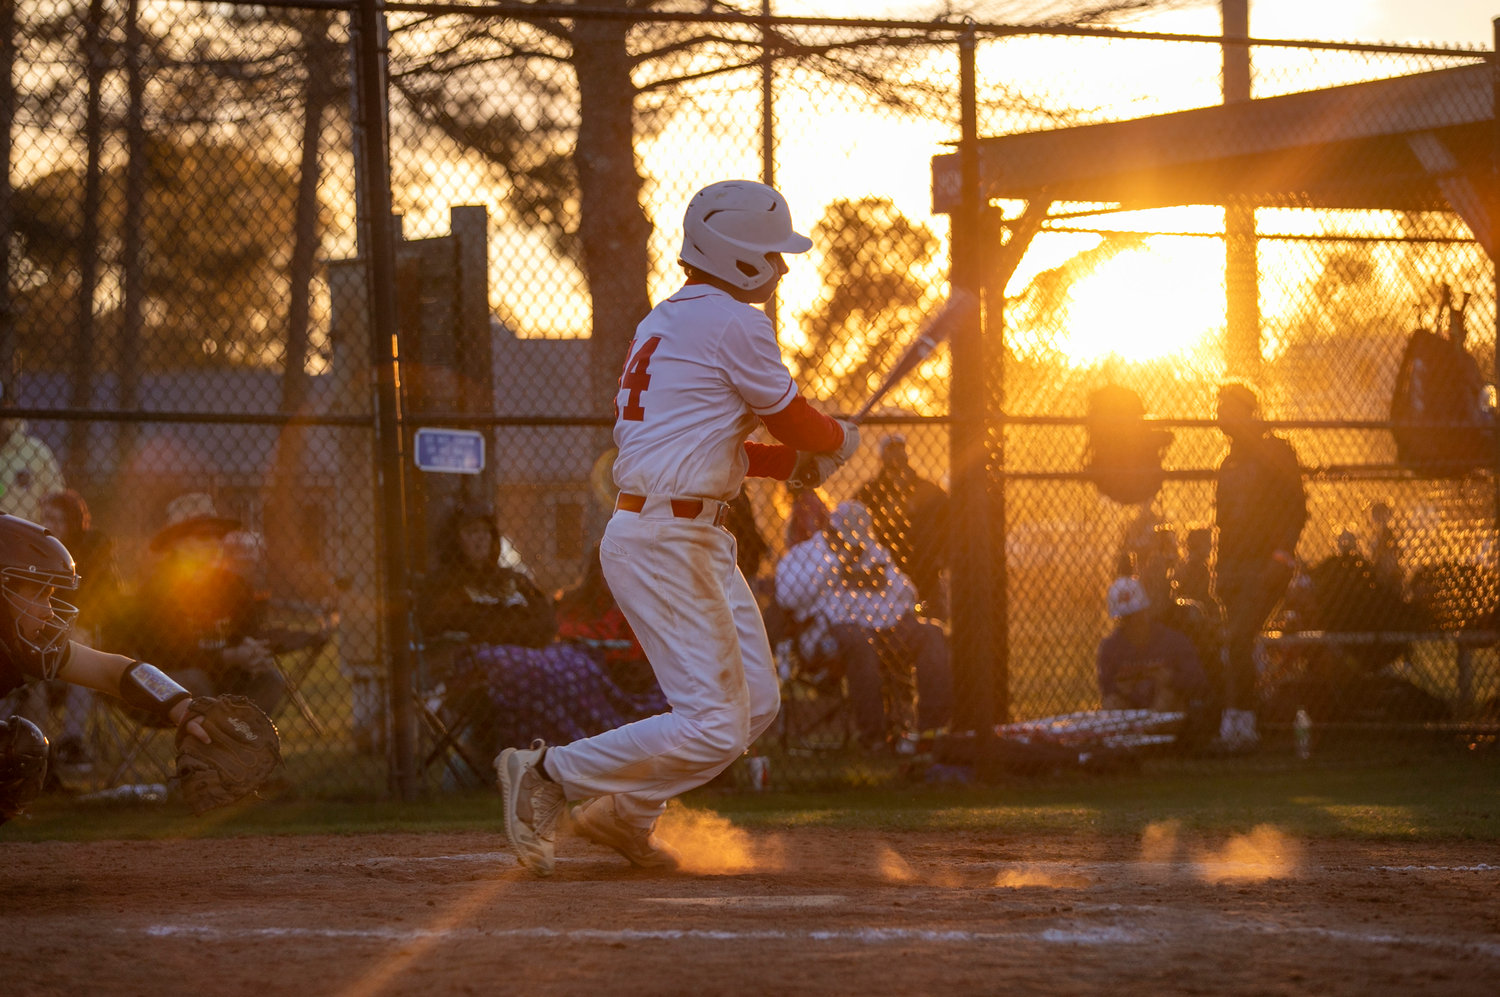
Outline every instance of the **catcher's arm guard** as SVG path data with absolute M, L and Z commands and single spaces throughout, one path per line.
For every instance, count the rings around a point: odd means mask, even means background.
M 48 759 L 48 742 L 44 734 L 30 721 L 18 715 L 0 720 L 0 823 L 20 815 L 39 794 L 44 786 Z
M 232 803 L 252 794 L 267 781 L 281 761 L 278 732 L 271 719 L 252 702 L 243 696 L 226 695 L 192 699 L 175 738 L 178 752 L 177 775 L 185 800 L 196 815 Z M 188 730 L 188 722 L 197 719 L 211 740 L 206 744 Z

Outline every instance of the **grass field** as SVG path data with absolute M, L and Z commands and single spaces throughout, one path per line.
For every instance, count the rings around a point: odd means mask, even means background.
M 1306 764 L 1277 751 L 1236 761 L 1150 761 L 1139 771 L 1098 775 L 1071 773 L 951 787 L 904 784 L 822 793 L 700 791 L 683 798 L 687 808 L 713 812 L 746 829 L 792 826 L 905 830 L 990 829 L 1020 835 L 1042 835 L 1059 832 L 1108 835 L 1134 834 L 1154 823 L 1171 820 L 1203 833 L 1235 833 L 1267 823 L 1299 838 L 1500 841 L 1500 753 L 1494 747 L 1362 741 L 1329 749 Z M 339 834 L 398 831 L 493 831 L 499 826 L 499 801 L 493 793 L 482 791 L 430 795 L 416 802 L 359 802 L 274 798 L 195 819 L 178 803 L 81 803 L 62 796 L 44 797 L 29 816 L 0 829 L 0 842 L 258 834 Z

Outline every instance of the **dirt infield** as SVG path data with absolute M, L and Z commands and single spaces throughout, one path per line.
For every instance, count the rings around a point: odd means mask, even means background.
M 1170 825 L 1153 826 L 1136 840 L 1060 835 L 1026 840 L 986 834 L 871 833 L 810 829 L 745 832 L 697 811 L 673 810 L 668 836 L 682 847 L 692 871 L 646 875 L 576 838 L 560 842 L 557 874 L 541 881 L 515 866 L 499 836 L 480 833 L 239 838 L 205 841 L 0 844 L 0 990 L 11 997 L 186 994 L 221 997 L 506 994 L 925 994 L 934 993 L 1494 994 L 1500 970 L 1500 845 L 1297 843 L 1266 827 L 1230 840 L 1196 840 Z

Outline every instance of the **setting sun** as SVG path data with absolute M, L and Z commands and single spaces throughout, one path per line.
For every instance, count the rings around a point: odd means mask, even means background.
M 1073 284 L 1068 293 L 1064 321 L 1052 346 L 1072 364 L 1085 367 L 1111 356 L 1133 362 L 1193 353 L 1224 326 L 1225 302 L 1222 252 L 1208 239 L 1184 237 L 1156 237 L 1102 262 L 1092 273 Z

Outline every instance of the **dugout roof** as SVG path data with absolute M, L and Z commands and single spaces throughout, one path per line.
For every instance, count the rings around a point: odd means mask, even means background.
M 1488 212 L 1483 199 L 1497 142 L 1494 129 L 1494 76 L 1488 64 L 1477 65 L 1116 122 L 988 138 L 980 140 L 980 175 L 985 198 L 1044 202 L 1105 202 L 1132 208 L 1234 203 L 1268 207 L 1457 211 L 1493 258 Z M 954 212 L 960 196 L 958 154 L 948 153 L 933 158 L 933 205 L 936 212 Z

